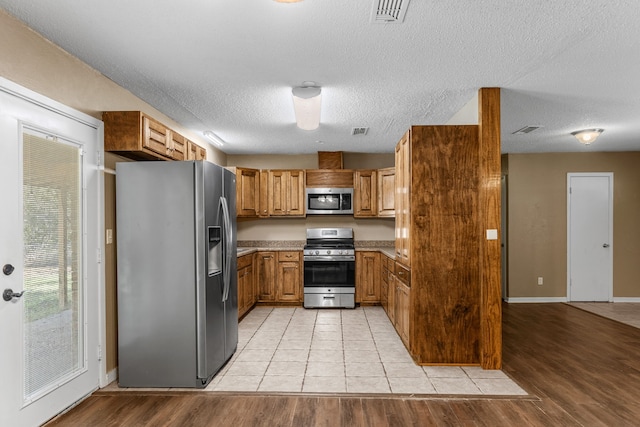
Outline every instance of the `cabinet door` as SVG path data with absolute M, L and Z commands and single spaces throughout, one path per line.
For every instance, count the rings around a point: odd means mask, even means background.
M 377 175 L 375 170 L 357 170 L 355 174 L 354 199 L 354 217 L 373 217 L 377 216 Z
M 205 149 L 194 143 L 190 141 L 188 143 L 188 160 L 205 160 L 206 158 L 206 149 Z
M 259 195 L 260 171 L 255 169 L 236 168 L 236 179 L 237 193 L 236 208 L 238 217 L 253 217 L 257 216 L 259 208 Z
M 245 267 L 246 273 L 244 285 L 245 286 L 244 291 L 244 313 L 248 312 L 252 307 L 255 302 L 254 297 L 254 276 L 253 265 L 248 265 L 250 266 Z
M 301 278 L 300 261 L 278 261 L 278 290 L 277 300 L 284 302 L 299 302 L 301 294 Z
M 260 170 L 259 193 L 259 208 L 258 215 L 261 217 L 269 217 L 269 201 L 270 197 L 269 178 L 269 173 L 265 170 Z
M 258 301 L 263 302 L 273 302 L 276 298 L 275 290 L 276 278 L 276 262 L 275 252 L 260 252 L 257 256 L 256 270 L 255 277 L 258 290 Z
M 283 216 L 287 215 L 288 177 L 288 172 L 284 171 L 269 171 L 268 187 L 270 195 L 268 203 L 269 209 L 269 215 L 274 216 Z
M 176 132 L 172 131 L 171 130 L 170 135 L 168 149 L 168 155 L 174 160 L 181 161 L 186 160 L 187 156 L 188 144 L 189 141 L 183 136 Z
M 380 254 L 377 252 L 356 252 L 356 302 L 373 303 L 380 303 L 380 282 L 379 278 L 380 272 Z
M 388 257 L 385 255 L 380 255 L 380 298 L 381 304 L 384 310 L 388 313 L 388 297 L 389 275 L 389 271 L 387 265 L 387 261 Z
M 268 199 L 269 215 L 274 216 L 304 216 L 305 212 L 305 183 L 303 170 L 269 170 L 268 187 L 269 195 Z
M 171 131 L 161 124 L 143 115 L 143 148 L 150 150 L 163 156 L 168 158 L 168 148 L 170 135 Z
M 391 274 L 390 273 L 388 283 L 388 309 L 387 313 L 389 318 L 391 322 L 395 327 L 396 324 L 396 298 L 397 288 L 396 279 L 395 275 Z
M 305 176 L 303 170 L 293 170 L 288 172 L 288 200 L 287 215 L 294 216 L 305 216 Z
M 377 172 L 378 198 L 378 217 L 394 217 L 395 213 L 395 205 L 394 201 L 395 197 L 395 167 L 380 169 Z
M 410 187 L 411 183 L 410 150 L 410 129 L 402 138 L 399 142 L 396 147 L 395 161 L 396 165 L 395 188 L 395 216 L 396 220 L 395 231 L 395 237 L 396 241 L 395 246 L 397 260 L 406 266 L 410 266 Z
M 399 281 L 397 282 L 396 305 L 397 308 L 396 313 L 396 328 L 402 340 L 409 349 L 409 339 L 410 317 L 410 288 Z
M 237 283 L 238 303 L 238 315 L 239 319 L 245 312 L 245 302 L 246 272 L 246 268 L 241 268 L 243 269 L 238 269 L 237 273 L 238 277 Z

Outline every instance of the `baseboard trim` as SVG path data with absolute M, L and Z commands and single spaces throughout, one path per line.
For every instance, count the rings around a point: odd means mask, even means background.
M 566 297 L 512 297 L 506 299 L 506 302 L 511 303 L 562 303 L 567 302 Z
M 111 371 L 107 373 L 106 378 L 107 383 L 102 387 L 104 387 L 109 384 L 117 380 L 118 376 L 118 369 L 116 368 Z
M 614 297 L 613 300 L 614 303 L 640 303 L 640 297 Z

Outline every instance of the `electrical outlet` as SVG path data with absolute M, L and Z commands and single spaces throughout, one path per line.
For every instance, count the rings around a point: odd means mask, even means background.
M 537 284 L 539 285 L 543 285 L 543 277 L 538 277 L 538 279 Z

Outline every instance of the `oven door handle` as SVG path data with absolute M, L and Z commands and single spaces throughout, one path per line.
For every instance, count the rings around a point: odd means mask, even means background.
M 355 261 L 355 256 L 344 256 L 346 255 L 334 256 L 329 255 L 321 256 L 311 256 L 307 255 L 303 257 L 304 262 L 305 261 L 321 261 L 325 262 L 336 261 Z

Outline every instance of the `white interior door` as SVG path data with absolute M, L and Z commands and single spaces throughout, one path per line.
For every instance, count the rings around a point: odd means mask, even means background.
M 612 240 L 613 224 L 613 173 L 570 173 L 568 177 L 568 282 L 567 301 L 612 301 L 613 271 L 613 244 Z
M 3 333 L 0 349 L 0 365 L 3 369 L 0 385 L 0 426 L 35 426 L 46 421 L 98 387 L 99 379 L 99 292 L 103 275 L 97 258 L 101 245 L 103 214 L 100 204 L 102 193 L 97 165 L 98 150 L 101 146 L 102 123 L 4 80 L 0 80 L 0 137 L 2 152 L 0 159 L 0 193 L 3 197 L 0 215 L 0 288 L 4 296 L 0 303 L 0 323 Z M 84 121 L 79 121 L 70 114 L 78 114 Z

